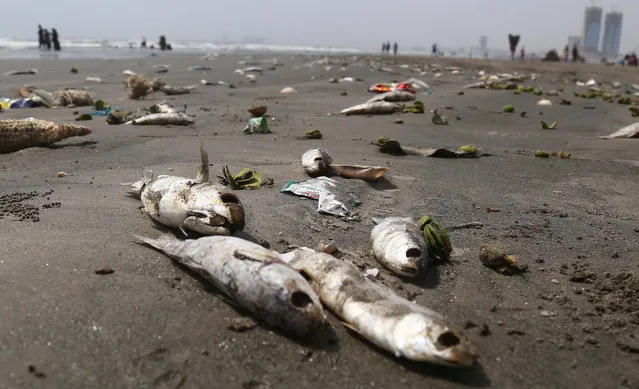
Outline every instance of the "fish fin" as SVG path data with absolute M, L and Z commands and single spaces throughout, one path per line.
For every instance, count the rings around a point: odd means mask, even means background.
M 371 217 L 373 218 L 371 218 L 374 224 L 376 225 L 382 222 L 383 218 Z
M 343 326 L 360 335 L 361 335 L 361 331 L 360 331 L 354 327 L 350 324 L 342 321 L 343 322 L 341 322 Z
M 185 229 L 184 228 L 183 224 L 180 224 L 178 227 L 179 229 L 185 237 L 186 238 L 190 237 L 189 236 Z
M 208 154 L 204 146 L 203 140 L 200 144 L 201 164 L 196 177 L 196 182 L 200 183 L 209 182 L 209 165 Z
M 163 249 L 164 244 L 172 242 L 177 239 L 168 234 L 165 234 L 156 239 L 151 238 L 138 235 L 134 234 L 133 236 L 140 242 L 137 243 L 145 244 L 150 246 L 156 249 L 161 250 Z
M 144 187 L 154 179 L 154 172 L 150 169 L 144 169 L 142 175 L 142 180 L 134 182 L 122 183 L 118 185 L 129 186 L 135 193 L 141 193 Z

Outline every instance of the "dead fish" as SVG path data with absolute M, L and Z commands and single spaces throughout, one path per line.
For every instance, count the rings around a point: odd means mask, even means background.
M 127 90 L 127 94 L 129 98 L 135 100 L 140 98 L 145 97 L 149 94 L 154 90 L 153 83 L 147 80 L 143 77 L 138 75 L 133 74 L 128 78 L 126 82 Z
M 172 112 L 168 113 L 159 113 L 146 115 L 136 119 L 130 121 L 124 124 L 141 125 L 190 125 L 195 123 L 195 119 L 192 117 L 182 112 Z
M 639 138 L 639 122 L 630 125 L 625 127 L 621 129 L 606 136 L 600 136 L 601 139 L 625 138 Z
M 3 75 L 5 76 L 20 75 L 34 75 L 38 74 L 38 70 L 36 69 L 30 69 L 26 70 L 17 70 L 5 72 Z
M 306 173 L 313 177 L 327 173 L 330 169 L 330 166 L 332 162 L 332 158 L 325 149 L 317 148 L 309 150 L 302 155 L 302 165 Z
M 320 300 L 305 278 L 289 265 L 279 259 L 279 254 L 254 243 L 239 238 L 214 236 L 183 241 L 167 236 L 160 239 L 154 239 L 142 237 L 136 237 L 156 249 L 161 251 L 179 263 L 197 272 L 213 284 L 231 300 L 254 314 L 264 321 L 300 336 L 310 334 L 325 322 L 325 317 Z
M 375 181 L 384 175 L 388 170 L 388 168 L 382 167 L 365 166 L 359 165 L 350 165 L 332 164 L 332 158 L 325 149 L 317 148 L 309 150 L 302 155 L 302 165 L 306 173 L 313 177 L 320 175 L 333 174 L 338 174 L 344 177 L 349 178 L 362 179 L 368 181 Z
M 261 67 L 257 66 L 251 66 L 253 67 L 248 67 L 241 70 L 245 73 L 258 73 L 262 74 L 264 71 L 265 70 Z
M 225 188 L 209 181 L 209 171 L 208 156 L 202 144 L 200 148 L 201 158 L 201 163 L 196 179 L 164 175 L 153 178 L 152 171 L 146 171 L 143 180 L 129 184 L 134 191 L 139 194 L 143 205 L 143 211 L 156 221 L 168 227 L 178 228 L 187 236 L 186 230 L 204 235 L 229 235 L 238 230 L 243 230 L 245 223 L 244 210 L 239 198 Z
M 413 278 L 422 275 L 426 269 L 428 256 L 427 249 L 420 229 L 412 218 L 390 217 L 382 220 L 372 229 L 371 234 L 373 253 L 380 263 L 392 271 L 392 272 L 401 276 Z
M 349 115 L 362 115 L 391 114 L 396 112 L 401 111 L 402 107 L 398 104 L 384 101 L 378 101 L 376 102 L 369 102 L 362 104 L 357 105 L 344 109 L 339 113 Z
M 87 127 L 70 124 L 56 124 L 52 122 L 30 118 L 19 120 L 0 120 L 0 153 L 7 153 L 30 147 L 49 145 L 67 138 L 75 136 L 82 136 L 90 134 L 91 130 Z
M 158 89 L 167 95 L 177 95 L 188 94 L 192 92 L 196 89 L 196 86 L 194 85 L 182 87 L 178 87 L 167 85 L 162 86 Z
M 408 92 L 399 90 L 390 91 L 376 96 L 368 100 L 367 103 L 383 101 L 389 102 L 393 102 L 412 101 L 416 99 L 415 95 Z
M 91 95 L 87 91 L 81 90 L 72 90 L 58 90 L 52 94 L 54 101 L 60 106 L 74 105 L 79 107 L 82 106 L 90 106 L 94 105 L 94 101 Z
M 288 254 L 282 254 L 281 258 L 289 263 L 310 281 L 324 305 L 345 322 L 346 326 L 377 346 L 392 353 L 397 357 L 402 357 L 412 360 L 455 366 L 472 366 L 476 355 L 475 347 L 460 333 L 450 328 L 442 316 L 422 306 L 398 296 L 395 292 L 365 276 L 351 263 L 324 253 L 317 253 L 305 247 Z

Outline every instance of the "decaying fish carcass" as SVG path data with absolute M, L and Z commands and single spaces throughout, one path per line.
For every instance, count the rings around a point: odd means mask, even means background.
M 90 134 L 91 130 L 87 127 L 70 124 L 56 124 L 52 122 L 31 118 L 19 120 L 0 120 L 0 153 L 7 153 L 30 147 L 49 145 L 67 138 L 75 136 L 82 136 Z
M 325 317 L 320 300 L 306 279 L 289 265 L 280 260 L 278 253 L 264 248 L 256 244 L 234 237 L 213 236 L 183 241 L 167 236 L 160 239 L 138 237 L 143 242 L 161 251 L 179 263 L 197 272 L 214 285 L 230 299 L 268 323 L 272 324 L 299 336 L 310 334 L 325 322 Z
M 209 171 L 208 156 L 202 144 L 201 149 L 201 165 L 196 179 L 164 175 L 153 178 L 151 172 L 147 171 L 143 180 L 128 185 L 139 195 L 143 204 L 143 211 L 156 221 L 171 228 L 179 228 L 186 236 L 188 231 L 204 235 L 229 235 L 244 228 L 245 222 L 244 209 L 238 197 L 225 188 L 209 181 Z

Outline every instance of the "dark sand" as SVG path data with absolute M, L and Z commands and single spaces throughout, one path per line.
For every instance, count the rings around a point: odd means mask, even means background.
M 199 87 L 195 94 L 168 98 L 179 109 L 184 102 L 196 117 L 195 127 L 109 126 L 99 117 L 88 123 L 94 134 L 61 142 L 58 148 L 34 148 L 0 156 L 0 196 L 18 192 L 55 192 L 19 203 L 39 207 L 39 223 L 5 214 L 0 221 L 0 388 L 9 388 L 539 388 L 639 388 L 639 222 L 639 140 L 601 140 L 597 138 L 635 121 L 625 106 L 573 97 L 574 79 L 638 83 L 636 71 L 584 65 L 544 65 L 401 58 L 398 63 L 453 63 L 467 68 L 459 75 L 423 76 L 391 64 L 398 74 L 369 71 L 364 58 L 352 64 L 350 56 L 327 72 L 323 64 L 305 68 L 303 58 L 271 54 L 284 64 L 250 84 L 233 72 L 242 56 L 221 56 L 212 62 L 190 57 L 111 61 L 87 60 L 1 61 L 0 74 L 11 69 L 37 67 L 40 75 L 0 77 L 0 96 L 9 96 L 11 88 L 32 84 L 50 90 L 62 87 L 83 87 L 85 76 L 102 76 L 104 85 L 86 84 L 99 99 L 133 110 L 165 99 L 160 92 L 143 101 L 127 100 L 120 73 L 126 68 L 153 76 L 152 64 L 169 62 L 174 68 L 162 76 L 173 85 L 196 84 L 203 78 L 235 83 L 237 90 L 222 86 Z M 262 239 L 281 252 L 291 245 L 315 247 L 320 239 L 334 238 L 344 257 L 364 267 L 380 267 L 370 253 L 371 216 L 431 216 L 448 226 L 472 222 L 485 223 L 482 229 L 461 229 L 450 233 L 456 254 L 450 263 L 432 269 L 425 280 L 407 284 L 382 269 L 379 279 L 402 294 L 445 315 L 453 325 L 464 328 L 481 353 L 473 369 L 454 369 L 400 360 L 371 346 L 330 316 L 330 328 L 313 340 L 298 340 L 264 325 L 240 334 L 226 328 L 243 314 L 220 299 L 213 290 L 161 254 L 133 242 L 133 233 L 156 237 L 163 232 L 138 210 L 140 204 L 118 183 L 136 181 L 145 166 L 159 174 L 194 175 L 198 165 L 198 134 L 202 134 L 215 175 L 228 163 L 232 171 L 249 166 L 276 180 L 273 187 L 237 193 L 246 208 L 247 224 L 242 237 Z M 385 180 L 374 184 L 339 180 L 360 193 L 362 221 L 354 224 L 317 213 L 314 201 L 278 192 L 288 180 L 305 180 L 298 158 L 312 146 L 326 147 L 336 162 L 389 166 Z M 327 115 L 371 97 L 366 90 L 370 83 L 404 79 L 414 75 L 430 84 L 432 96 L 419 95 L 428 110 L 446 107 L 451 126 L 433 126 L 430 114 L 403 114 L 404 125 L 393 124 L 397 116 L 349 117 Z M 457 92 L 479 68 L 543 72 L 543 77 L 529 85 L 558 89 L 560 77 L 568 80 L 565 94 L 573 106 L 559 106 L 560 97 L 551 97 L 553 108 L 536 107 L 537 96 L 506 91 L 469 90 L 461 97 Z M 456 160 L 382 155 L 370 142 L 383 134 L 415 147 L 477 145 L 494 155 L 485 158 Z M 524 276 L 505 277 L 482 266 L 478 259 L 480 244 L 497 242 L 530 268 Z M 87 112 L 86 108 L 34 109 L 0 112 L 0 118 L 36 118 L 73 123 L 74 111 Z M 250 105 L 268 104 L 273 134 L 242 136 Z M 534 158 L 535 149 L 573 153 L 567 160 Z M 326 81 L 341 74 L 364 78 L 365 82 L 330 84 Z M 320 129 L 325 139 L 315 141 L 298 139 L 309 129 Z M 517 112 L 528 111 L 528 118 L 500 112 L 504 104 L 515 104 Z M 216 67 L 206 74 L 186 70 L 197 63 Z M 560 122 L 556 131 L 541 131 L 540 120 Z M 279 95 L 283 86 L 295 86 L 298 94 Z M 108 266 L 116 272 L 100 276 L 93 272 Z M 57 171 L 67 171 L 68 177 L 56 178 Z

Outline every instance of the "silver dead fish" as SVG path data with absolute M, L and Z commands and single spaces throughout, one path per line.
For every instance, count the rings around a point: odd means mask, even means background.
M 409 92 L 397 90 L 391 91 L 381 94 L 375 96 L 367 101 L 367 103 L 377 102 L 382 101 L 391 102 L 395 102 L 412 101 L 416 99 L 415 95 Z
M 476 355 L 475 347 L 460 333 L 450 328 L 441 315 L 424 307 L 400 297 L 390 289 L 370 279 L 363 274 L 351 263 L 323 253 L 317 253 L 309 249 L 305 248 L 280 256 L 309 279 L 318 293 L 323 304 L 339 317 L 350 328 L 372 343 L 398 356 L 417 361 L 423 361 L 452 366 L 472 366 Z
M 602 136 L 599 138 L 603 139 L 624 138 L 639 138 L 639 122 L 620 129 L 617 131 L 606 136 Z
M 0 120 L 0 153 L 8 153 L 30 147 L 41 146 L 46 146 L 70 137 L 87 135 L 91 133 L 91 129 L 83 126 L 63 123 L 59 124 L 43 120 L 32 118 L 18 120 Z
M 371 238 L 374 255 L 380 263 L 392 271 L 392 272 L 401 276 L 413 278 L 423 274 L 426 269 L 428 258 L 427 247 L 424 242 L 420 229 L 412 218 L 389 217 L 382 220 L 371 230 Z
M 233 237 L 210 236 L 194 240 L 183 241 L 170 237 L 156 239 L 136 237 L 145 243 L 161 251 L 179 263 L 197 272 L 211 282 L 231 300 L 254 314 L 264 321 L 300 336 L 307 335 L 324 323 L 325 317 L 320 300 L 305 278 L 290 266 L 279 259 L 279 254 L 248 241 Z
M 366 181 L 375 181 L 384 175 L 388 170 L 388 168 L 382 167 L 354 165 L 333 164 L 331 157 L 325 149 L 317 148 L 309 150 L 303 154 L 301 159 L 303 167 L 306 173 L 313 177 L 329 174 L 338 174 L 347 178 L 351 178 L 362 179 Z
M 382 101 L 375 102 L 369 102 L 357 105 L 344 109 L 339 113 L 349 115 L 366 115 L 387 114 L 391 114 L 402 110 L 402 106 L 398 104 L 390 102 Z
M 196 232 L 203 235 L 229 235 L 238 230 L 243 230 L 245 223 L 245 216 L 243 207 L 239 199 L 232 193 L 222 186 L 209 182 L 209 172 L 208 155 L 201 144 L 201 165 L 196 179 L 164 175 L 153 178 L 151 172 L 147 171 L 143 180 L 130 184 L 131 188 L 140 195 L 143 206 L 143 211 L 159 223 L 172 228 L 178 228 L 186 235 L 186 231 Z
M 169 113 L 159 113 L 146 115 L 136 119 L 129 121 L 124 124 L 141 125 L 190 125 L 195 123 L 195 119 L 192 117 L 182 112 L 171 112 Z
M 185 86 L 181 86 L 177 87 L 175 86 L 165 85 L 160 88 L 160 92 L 161 91 L 167 95 L 175 95 L 188 94 L 194 91 L 197 87 L 195 85 Z

